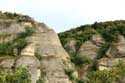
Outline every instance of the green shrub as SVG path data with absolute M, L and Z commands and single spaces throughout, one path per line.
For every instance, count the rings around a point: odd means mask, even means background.
M 120 83 L 124 83 L 122 82 L 125 77 L 125 64 L 122 60 L 118 60 L 120 61 L 115 65 L 114 64 L 113 71 L 114 75 L 116 80 L 116 82 Z
M 73 39 L 77 41 L 78 43 L 78 45 L 75 46 L 78 46 L 77 48 L 79 48 L 79 46 L 80 45 L 84 42 L 90 39 L 92 35 L 97 33 L 101 35 L 106 41 L 106 42 L 113 43 L 111 42 L 116 42 L 117 40 L 117 38 L 118 34 L 122 34 L 125 38 L 125 21 L 123 20 L 116 21 L 118 20 L 114 21 L 102 22 L 99 23 L 95 22 L 94 24 L 90 25 L 85 25 L 78 27 L 72 29 L 64 32 L 62 32 L 58 34 L 62 44 L 63 46 L 69 41 L 66 39 Z
M 35 52 L 35 57 L 36 55 L 37 59 L 41 61 L 43 59 L 43 55 L 42 57 L 38 52 Z
M 100 70 L 90 72 L 90 74 L 89 72 L 87 76 L 88 78 L 89 79 L 87 83 L 112 83 L 116 82 L 119 83 L 123 83 L 123 80 L 125 76 L 125 63 L 124 65 L 123 61 L 119 61 L 116 65 L 113 66 L 111 70 L 106 70 L 98 71 Z
M 102 71 L 98 71 L 90 72 L 87 77 L 88 77 L 89 81 L 88 83 L 113 83 L 115 80 L 115 78 L 112 71 L 104 70 Z
M 32 35 L 35 31 L 36 30 L 32 27 L 25 27 L 25 32 L 19 33 L 17 38 L 25 38 Z
M 25 48 L 29 43 L 29 41 L 28 43 L 26 39 L 18 39 L 16 42 L 15 46 L 14 46 L 17 50 L 18 48 L 18 54 L 20 54 L 21 50 Z
M 14 48 L 11 42 L 6 42 L 8 43 L 0 43 L 0 56 L 5 55 L 13 55 L 13 48 Z
M 79 80 L 77 80 L 77 83 L 87 83 L 87 81 L 83 79 Z
M 7 18 L 13 19 L 14 18 L 13 14 L 9 12 L 5 12 L 4 14 L 5 14 Z
M 24 38 L 31 36 L 35 31 L 35 29 L 31 27 L 25 27 L 25 32 L 24 32 L 17 34 L 17 37 L 11 41 L 7 42 L 0 43 L 0 56 L 11 55 L 9 56 L 14 56 L 14 52 L 13 52 L 15 48 L 18 50 L 18 56 L 20 54 L 21 50 L 27 46 L 30 42 L 29 42 Z
M 29 16 L 15 13 L 5 12 L 1 12 L 0 10 L 0 18 L 3 19 L 13 19 L 18 21 L 16 22 L 28 21 L 32 21 L 32 20 Z
M 39 81 L 38 79 L 36 83 L 45 83 L 45 79 L 46 73 L 43 68 L 42 70 L 41 68 L 41 76 L 39 77 Z
M 73 55 L 71 55 L 71 61 L 77 66 L 79 66 L 85 64 L 90 64 L 92 61 L 89 57 L 85 56 Z
M 69 69 L 65 69 L 66 76 L 67 74 L 69 78 L 69 79 L 73 81 L 76 81 L 78 79 L 73 75 L 74 71 L 75 70 Z
M 31 83 L 30 76 L 30 75 L 27 70 L 27 69 L 23 67 L 19 67 L 15 72 L 6 73 L 4 72 L 0 72 L 0 83 Z
M 110 46 L 112 46 L 112 43 L 106 43 L 108 42 L 104 43 L 101 47 L 98 52 L 97 59 L 103 58 L 105 55 Z

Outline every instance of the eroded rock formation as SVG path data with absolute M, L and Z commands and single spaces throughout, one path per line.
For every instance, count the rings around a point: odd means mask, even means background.
M 43 78 L 41 76 L 41 72 L 43 71 L 46 73 L 44 77 L 45 79 L 45 83 L 71 83 L 71 82 L 66 74 L 64 68 L 67 66 L 63 63 L 65 62 L 66 63 L 71 62 L 69 61 L 69 57 L 68 55 L 62 46 L 59 39 L 57 35 L 53 30 L 48 28 L 44 23 L 39 23 L 35 21 L 31 18 L 30 20 L 25 18 L 26 19 L 21 20 L 17 19 L 1 19 L 0 22 L 0 43 L 10 42 L 12 41 L 14 42 L 18 40 L 20 42 L 18 39 L 15 38 L 20 37 L 24 40 L 29 43 L 24 48 L 19 51 L 19 49 L 18 48 L 14 48 L 12 51 L 14 52 L 13 58 L 11 55 L 0 55 L 3 57 L 0 57 L 0 69 L 1 71 L 10 72 L 22 65 L 26 66 L 26 67 L 30 74 L 32 83 L 36 83 L 36 82 L 39 78 Z M 27 37 L 24 36 L 30 33 L 25 33 L 26 29 L 25 30 L 26 26 L 28 28 L 32 28 L 36 31 L 33 34 Z M 11 43 L 17 45 L 19 45 L 16 43 Z M 23 33 L 24 34 L 20 36 L 21 33 Z M 26 38 L 23 38 L 21 37 L 25 37 Z M 21 45 L 23 43 L 22 41 Z M 25 41 L 24 44 L 25 45 Z

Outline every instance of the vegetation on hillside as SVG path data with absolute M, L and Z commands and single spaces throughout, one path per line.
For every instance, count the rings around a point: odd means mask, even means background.
M 125 63 L 124 65 L 123 61 L 119 61 L 118 63 L 113 66 L 111 70 L 106 70 L 98 71 L 100 70 L 96 71 L 90 72 L 87 77 L 88 77 L 87 83 L 116 83 L 114 82 L 120 83 L 124 83 L 122 82 L 125 76 Z
M 94 24 L 90 25 L 85 25 L 78 27 L 75 28 L 64 32 L 62 32 L 58 34 L 62 44 L 65 45 L 66 42 L 67 44 L 68 40 L 75 39 L 77 42 L 77 44 L 80 43 L 84 42 L 90 39 L 92 35 L 98 33 L 102 35 L 104 39 L 108 42 L 112 42 L 117 41 L 117 35 L 119 34 L 123 34 L 121 35 L 125 36 L 125 21 L 123 20 L 118 20 L 120 21 L 115 21 L 101 22 L 99 23 L 95 22 Z
M 33 27 L 25 27 L 25 32 L 20 32 L 22 33 L 17 34 L 17 37 L 11 41 L 5 42 L 4 41 L 1 43 L 0 44 L 0 56 L 7 56 L 5 55 L 14 56 L 15 55 L 14 51 L 14 49 L 17 49 L 17 54 L 16 55 L 20 55 L 21 50 L 27 46 L 30 42 L 27 41 L 26 38 L 27 37 L 31 36 L 35 31 Z
M 77 78 L 75 79 L 76 83 L 113 83 L 115 82 L 120 83 L 124 83 L 122 82 L 125 76 L 125 66 L 124 62 L 121 62 L 121 61 L 117 64 L 113 66 L 111 70 L 105 70 L 101 71 L 97 69 L 97 63 L 96 65 L 97 60 L 101 58 L 106 57 L 105 55 L 108 49 L 115 44 L 118 40 L 118 35 L 123 35 L 125 38 L 125 21 L 123 20 L 117 20 L 115 21 L 99 22 L 100 23 L 96 22 L 93 24 L 89 25 L 85 25 L 78 27 L 72 29 L 64 32 L 62 32 L 58 34 L 60 39 L 63 46 L 69 53 L 70 57 L 71 57 L 71 61 L 75 64 L 77 70 L 78 66 L 80 69 L 82 65 L 88 65 L 92 67 L 90 71 L 89 69 L 89 73 L 86 74 L 87 79 L 81 79 Z M 105 42 L 105 43 L 102 44 L 99 49 L 98 54 L 95 60 L 92 60 L 87 57 L 77 56 L 77 53 L 81 45 L 86 41 L 90 40 L 91 38 L 94 34 L 99 34 L 104 38 Z M 76 51 L 75 53 L 70 53 L 68 49 L 64 46 L 71 40 L 75 40 L 76 42 L 76 47 L 75 45 Z M 68 73 L 70 79 L 73 71 L 69 72 Z
M 26 68 L 21 66 L 22 67 L 20 67 L 14 72 L 1 72 L 0 70 L 0 83 L 31 83 L 30 76 L 30 75 Z
M 73 74 L 74 70 L 67 70 L 65 71 L 68 76 L 69 76 L 70 80 L 71 80 L 76 83 L 123 83 L 123 79 L 125 78 L 125 65 L 123 61 L 119 60 L 119 62 L 113 66 L 111 70 L 103 70 L 89 71 L 87 74 L 87 79 L 80 79 L 77 77 L 73 76 Z
M 85 25 L 78 27 L 75 28 L 64 32 L 62 32 L 58 34 L 60 39 L 63 46 L 67 51 L 67 52 L 69 51 L 65 48 L 65 44 L 70 40 L 72 40 L 72 39 L 76 41 L 76 48 L 78 51 L 82 43 L 88 40 L 90 40 L 90 38 L 91 38 L 93 34 L 99 34 L 105 39 L 106 43 L 105 42 L 103 46 L 102 44 L 101 50 L 100 48 L 99 54 L 97 58 L 99 58 L 104 57 L 102 56 L 106 54 L 105 53 L 109 47 L 113 45 L 116 41 L 117 43 L 118 38 L 117 40 L 118 37 L 116 37 L 120 34 L 124 36 L 125 38 L 125 21 L 123 20 L 117 20 L 119 21 L 115 21 L 101 22 L 98 23 L 96 22 L 93 24 L 89 25 Z M 75 54 L 70 54 L 73 55 L 77 55 Z
M 17 20 L 18 22 L 25 21 L 32 22 L 32 18 L 26 15 L 17 14 L 17 13 L 4 12 L 0 11 L 0 19 L 4 19 L 5 21 L 5 19 L 9 20 L 9 19 L 13 20 Z

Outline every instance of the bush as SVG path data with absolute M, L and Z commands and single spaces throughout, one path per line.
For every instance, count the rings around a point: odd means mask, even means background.
M 0 72 L 0 83 L 31 83 L 30 76 L 30 75 L 27 70 L 28 69 L 26 69 L 23 67 L 19 67 L 16 71 L 12 73 L 13 72 L 10 73 Z
M 89 57 L 85 56 L 73 55 L 71 55 L 71 60 L 76 66 L 80 66 L 84 64 L 90 64 L 92 61 Z
M 36 30 L 32 27 L 25 27 L 25 32 L 19 33 L 17 38 L 25 38 L 32 35 L 35 31 Z
M 88 83 L 113 83 L 115 80 L 115 78 L 112 71 L 104 70 L 102 71 L 98 71 L 90 72 L 87 77 L 88 77 L 89 81 Z
M 10 42 L 6 42 L 0 43 L 0 56 L 2 56 L 9 55 L 14 56 L 14 54 L 13 50 L 16 48 L 18 51 L 18 56 L 20 54 L 21 50 L 27 46 L 30 42 L 26 42 L 28 41 L 24 38 L 31 36 L 35 31 L 35 29 L 31 27 L 26 27 L 25 30 L 26 28 L 25 32 L 24 32 L 17 34 L 17 37 L 11 41 Z
M 125 65 L 123 61 L 121 60 L 118 61 L 120 62 L 115 65 L 114 66 L 113 71 L 116 81 L 116 82 L 120 83 L 124 83 L 122 82 L 125 76 Z
M 107 43 L 106 41 L 106 43 L 102 45 L 98 52 L 97 60 L 98 59 L 103 58 L 105 55 L 110 46 L 112 46 L 112 43 Z
M 16 42 L 15 46 L 14 46 L 17 50 L 18 48 L 18 54 L 20 54 L 21 50 L 25 48 L 29 43 L 29 41 L 28 43 L 26 39 L 18 39 Z
M 77 80 L 77 83 L 87 83 L 87 81 L 82 79 L 81 80 Z
M 77 77 L 75 73 L 75 70 L 69 69 L 65 69 L 65 72 L 68 76 L 70 80 L 75 81 L 77 80 Z
M 41 75 L 39 79 L 39 81 L 38 79 L 36 83 L 45 83 L 45 79 L 46 73 L 43 68 L 42 70 L 41 68 Z
M 88 83 L 114 83 L 115 82 L 120 83 L 124 83 L 122 82 L 125 76 L 125 63 L 124 65 L 123 61 L 119 61 L 118 64 L 114 65 L 112 69 L 110 70 L 106 70 L 98 71 L 100 70 L 96 71 L 90 72 L 87 76 L 89 80 L 88 79 Z
M 13 46 L 11 42 L 6 42 L 8 43 L 0 43 L 0 56 L 5 55 L 13 55 Z
M 122 34 L 125 38 L 125 21 L 123 20 L 118 20 L 120 21 L 115 21 L 101 22 L 99 23 L 95 22 L 94 24 L 90 25 L 85 25 L 78 27 L 72 29 L 64 32 L 62 32 L 58 34 L 60 39 L 63 46 L 66 46 L 64 45 L 68 42 L 67 39 L 72 39 L 76 40 L 79 44 L 75 46 L 78 46 L 84 42 L 90 39 L 92 35 L 97 33 L 101 35 L 106 41 L 107 42 L 111 42 L 109 43 L 116 42 L 117 40 L 117 38 L 118 34 Z

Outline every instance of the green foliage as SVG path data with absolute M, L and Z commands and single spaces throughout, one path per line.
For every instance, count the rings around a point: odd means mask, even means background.
M 90 72 L 88 75 L 89 82 L 87 83 L 113 83 L 115 79 L 114 77 L 116 76 L 114 76 L 112 71 L 102 70 L 104 71 L 98 71 Z
M 123 61 L 119 61 L 116 65 L 115 64 L 111 70 L 106 70 L 98 71 L 100 70 L 96 71 L 90 72 L 87 76 L 89 80 L 88 81 L 87 83 L 114 83 L 115 82 L 120 83 L 124 83 L 122 82 L 125 76 L 125 63 L 124 65 Z
M 97 59 L 103 58 L 107 51 L 111 45 L 113 43 L 107 43 L 107 42 L 103 44 L 99 50 L 98 53 Z
M 43 59 L 43 55 L 42 57 L 38 52 L 35 52 L 35 57 L 36 55 L 37 59 L 41 61 Z
M 98 59 L 103 57 L 105 54 L 105 53 L 109 47 L 110 46 L 114 45 L 112 44 L 116 42 L 117 42 L 118 38 L 119 33 L 120 34 L 124 36 L 125 38 L 125 21 L 123 20 L 116 20 L 116 21 L 100 22 L 101 23 L 95 22 L 94 24 L 90 25 L 86 25 L 78 27 L 75 28 L 64 32 L 62 32 L 58 34 L 60 39 L 63 46 L 64 48 L 65 46 L 65 45 L 69 40 L 73 39 L 77 42 L 76 47 L 76 52 L 77 50 L 78 52 L 79 48 L 83 42 L 84 42 L 91 39 L 92 35 L 96 34 L 100 34 L 104 39 L 106 42 L 106 43 L 102 45 L 100 50 L 99 50 L 97 58 L 98 58 Z M 74 57 L 71 56 L 71 57 L 73 60 L 74 62 Z M 77 52 L 75 53 L 77 56 Z M 65 49 L 67 49 L 66 47 Z
M 32 19 L 28 16 L 15 13 L 5 12 L 1 12 L 0 10 L 0 18 L 3 19 L 10 19 L 14 20 L 12 19 L 19 21 L 17 22 L 26 21 L 30 21 L 31 23 Z
M 41 76 L 39 77 L 39 81 L 38 79 L 36 83 L 45 83 L 45 79 L 46 73 L 45 69 L 42 67 L 41 68 Z M 41 61 L 43 58 L 36 50 L 35 55 L 37 58 L 37 59 Z
M 15 48 L 19 49 L 18 50 L 18 54 L 20 54 L 21 50 L 27 46 L 30 42 L 26 42 L 28 41 L 24 38 L 31 36 L 35 31 L 35 29 L 31 27 L 25 27 L 25 32 L 19 33 L 16 39 L 13 40 L 14 43 L 15 41 Z
M 70 80 L 74 80 L 72 76 L 72 74 L 74 71 L 75 70 L 67 69 L 69 70 L 65 70 L 65 72 L 69 77 Z
M 0 55 L 13 55 L 13 46 L 11 42 L 6 42 L 8 43 L 0 43 Z
M 43 68 L 42 70 L 41 68 L 41 75 L 39 79 L 39 81 L 38 79 L 36 83 L 45 83 L 45 79 L 46 73 Z
M 123 61 L 121 60 L 118 61 L 120 62 L 115 65 L 114 66 L 113 70 L 114 74 L 116 80 L 115 81 L 119 83 L 124 83 L 122 82 L 125 77 L 125 65 Z
M 9 55 L 14 56 L 14 49 L 16 48 L 18 51 L 18 56 L 20 54 L 21 50 L 27 46 L 30 42 L 26 42 L 28 41 L 24 38 L 31 36 L 35 31 L 35 29 L 31 27 L 26 27 L 25 30 L 26 31 L 18 34 L 17 33 L 17 37 L 11 41 L 7 42 L 0 43 L 0 56 L 2 56 Z
M 0 83 L 31 83 L 30 76 L 30 75 L 27 70 L 28 69 L 26 69 L 23 67 L 19 67 L 15 72 L 11 72 L 7 73 L 3 72 L 0 72 Z
M 75 29 L 72 29 L 68 31 L 61 33 L 58 34 L 62 44 L 65 45 L 68 41 L 68 40 L 72 39 L 76 40 L 77 44 L 76 43 L 76 48 L 79 49 L 79 47 L 81 44 L 82 43 L 90 39 L 92 35 L 96 33 L 94 29 L 90 27 L 92 26 L 88 25 L 84 25 L 86 26 L 82 26 Z M 83 30 L 81 30 L 82 27 Z
M 19 33 L 17 38 L 19 39 L 20 38 L 25 38 L 32 35 L 35 31 L 36 30 L 32 27 L 25 27 L 25 32 Z
M 90 64 L 92 61 L 89 57 L 85 56 L 73 55 L 74 54 L 70 55 L 71 59 L 71 60 L 76 66 L 80 66 L 84 64 Z
M 43 78 L 39 78 L 39 81 L 38 79 L 36 83 L 45 83 Z
M 17 49 L 18 49 L 18 54 L 20 54 L 21 50 L 26 47 L 29 43 L 29 41 L 28 43 L 26 39 L 19 39 L 15 41 L 17 42 L 16 43 L 14 47 Z
M 123 20 L 118 20 L 120 21 L 116 21 L 102 22 L 99 23 L 95 22 L 94 24 L 90 25 L 86 25 L 75 28 L 64 32 L 58 34 L 61 41 L 63 45 L 68 42 L 67 39 L 74 39 L 79 42 L 81 43 L 90 39 L 92 35 L 98 33 L 102 35 L 107 42 L 113 42 L 117 40 L 117 35 L 120 34 L 121 34 L 125 36 L 125 21 Z
M 88 83 L 84 80 L 77 80 L 77 83 Z
M 87 57 L 78 56 L 77 53 L 82 43 L 91 39 L 92 35 L 97 34 L 99 34 L 104 38 L 105 42 L 105 43 L 101 45 L 100 50 L 99 48 L 97 59 L 99 59 L 105 57 L 105 55 L 108 49 L 116 43 L 118 39 L 118 35 L 123 35 L 125 38 L 125 20 L 115 20 L 117 21 L 100 22 L 95 22 L 95 23 L 90 25 L 86 25 L 74 28 L 70 30 L 63 32 L 62 32 L 58 34 L 60 39 L 63 46 L 64 48 L 68 41 L 74 39 L 77 43 L 75 49 L 76 47 L 76 53 L 69 54 L 71 58 L 71 61 L 77 66 L 75 67 L 79 67 L 85 64 L 88 64 L 93 67 L 89 74 L 86 76 L 88 76 L 88 80 L 83 80 L 79 79 L 78 78 L 77 83 L 115 83 L 113 82 L 123 83 L 122 80 L 124 76 L 125 78 L 125 65 L 121 62 L 114 66 L 113 69 L 109 70 L 98 71 L 96 67 L 97 63 L 93 64 L 94 62 L 92 64 L 92 60 Z M 73 72 L 67 72 L 71 77 L 71 74 Z M 65 49 L 67 49 L 66 47 Z M 68 49 L 67 51 L 69 51 Z M 95 61 L 96 63 L 96 60 Z

